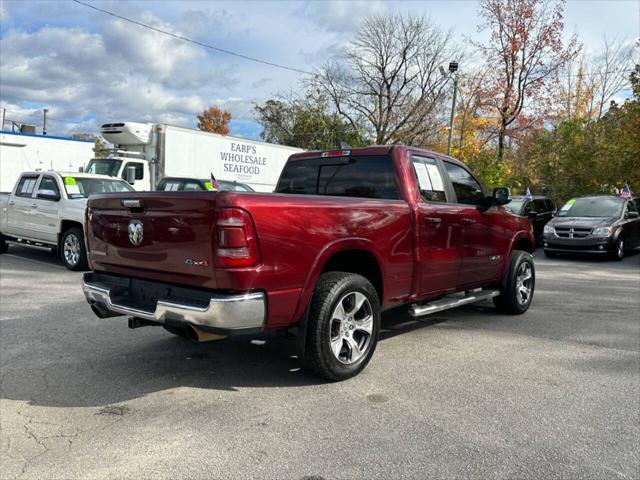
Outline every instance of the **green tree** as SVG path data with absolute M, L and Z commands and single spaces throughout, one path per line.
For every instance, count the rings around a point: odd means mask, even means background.
M 329 103 L 323 96 L 316 96 L 308 93 L 302 97 L 270 99 L 261 105 L 255 105 L 254 109 L 258 121 L 263 129 L 260 137 L 266 141 L 279 144 L 293 146 L 310 150 L 315 149 L 324 150 L 334 148 L 341 142 L 345 142 L 354 147 L 367 145 L 368 143 L 359 131 L 355 129 L 340 116 L 329 108 Z
M 104 157 L 108 154 L 103 151 L 99 151 L 105 149 L 107 144 L 101 137 L 93 134 L 85 133 L 77 133 L 71 135 L 71 138 L 85 140 L 94 140 L 94 149 L 96 157 Z

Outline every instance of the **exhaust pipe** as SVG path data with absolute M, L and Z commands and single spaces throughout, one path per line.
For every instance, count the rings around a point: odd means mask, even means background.
M 226 336 L 218 334 L 208 332 L 201 329 L 192 325 L 186 325 L 185 330 L 186 336 L 191 340 L 198 343 L 219 340 L 226 338 Z
M 123 314 L 116 313 L 109 310 L 104 307 L 100 304 L 96 303 L 91 303 L 90 306 L 92 310 L 97 317 L 102 319 L 104 318 L 108 318 L 117 316 L 121 316 Z

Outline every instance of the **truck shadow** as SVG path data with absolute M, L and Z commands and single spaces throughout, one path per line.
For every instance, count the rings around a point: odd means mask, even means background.
M 157 326 L 133 331 L 128 330 L 124 320 L 116 325 L 106 321 L 88 322 L 84 319 L 62 325 L 51 325 L 49 319 L 22 319 L 3 320 L 3 339 L 11 338 L 12 346 L 3 345 L 0 385 L 0 398 L 26 401 L 32 405 L 58 407 L 102 407 L 177 388 L 211 389 L 231 392 L 246 388 L 304 388 L 330 383 L 304 370 L 295 353 L 294 342 L 274 334 L 228 338 L 220 341 L 198 344 L 169 334 Z M 444 321 L 441 317 L 426 321 L 410 321 L 405 308 L 384 313 L 381 341 Z

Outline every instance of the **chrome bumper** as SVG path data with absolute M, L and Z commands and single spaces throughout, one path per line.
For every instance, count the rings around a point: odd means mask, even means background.
M 169 299 L 158 299 L 155 303 L 155 308 L 138 308 L 122 294 L 122 287 L 111 285 L 107 282 L 101 281 L 98 275 L 91 272 L 83 274 L 83 291 L 89 304 L 100 312 L 105 312 L 104 317 L 124 315 L 143 319 L 160 324 L 189 324 L 212 331 L 226 334 L 245 333 L 263 330 L 265 321 L 266 308 L 265 293 L 259 292 L 235 295 L 215 294 L 208 294 L 208 305 L 203 305 L 202 299 L 192 305 L 188 305 L 188 298 L 183 301 L 176 301 Z

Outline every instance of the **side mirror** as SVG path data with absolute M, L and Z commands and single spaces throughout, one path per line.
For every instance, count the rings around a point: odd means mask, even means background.
M 78 168 L 78 172 L 81 173 L 85 172 L 84 171 L 84 167 L 82 166 L 81 166 Z
M 136 168 L 132 166 L 128 166 L 125 170 L 125 179 L 129 184 L 133 185 L 135 182 Z
M 536 219 L 538 215 L 538 212 L 536 211 L 530 211 L 527 216 L 528 216 L 529 219 Z
M 503 205 L 507 204 L 511 201 L 510 196 L 510 192 L 508 188 L 504 187 L 500 187 L 493 190 L 492 200 L 494 205 Z
M 638 212 L 633 212 L 631 211 L 626 213 L 626 218 L 628 219 L 632 219 L 640 217 Z
M 43 189 L 42 190 L 38 190 L 37 194 L 37 198 L 52 201 L 59 201 L 60 197 L 59 193 L 58 193 L 53 190 Z

